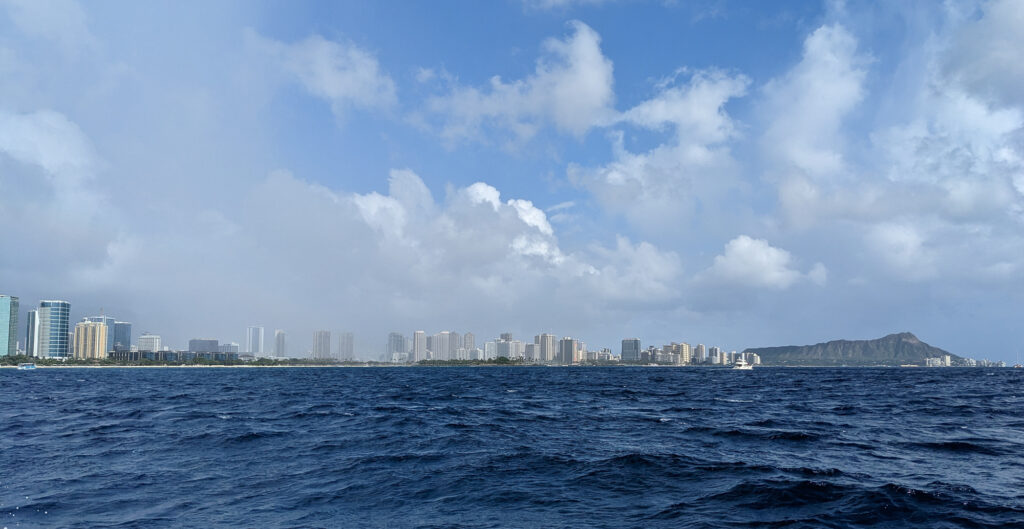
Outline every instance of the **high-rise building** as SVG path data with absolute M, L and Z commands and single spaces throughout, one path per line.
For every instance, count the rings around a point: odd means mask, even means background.
M 29 356 L 36 356 L 36 347 L 38 340 L 38 310 L 32 310 L 27 313 L 26 338 L 26 343 L 25 354 Z
M 406 341 L 403 334 L 396 332 L 391 332 L 388 336 L 386 347 L 387 358 L 393 358 L 393 355 L 397 354 L 406 353 L 405 346 Z
M 635 363 L 640 361 L 641 341 L 637 338 L 628 338 L 622 340 L 620 353 L 621 355 L 621 361 L 625 363 Z
M 524 359 L 529 362 L 533 362 L 535 363 L 540 362 L 539 353 L 539 345 L 536 343 L 529 343 L 525 344 L 524 351 Z
M 706 349 L 704 344 L 698 344 L 695 349 L 693 362 L 698 364 L 705 363 L 707 360 Z
M 69 335 L 70 303 L 60 300 L 43 300 L 36 311 L 32 321 L 34 329 L 29 330 L 33 333 L 32 346 L 30 355 L 42 358 L 67 358 L 71 352 Z
M 436 360 L 450 360 L 451 342 L 451 335 L 450 331 L 443 331 L 433 336 L 433 347 L 431 359 Z
M 563 337 L 559 343 L 559 349 L 558 362 L 562 364 L 573 364 L 579 362 L 579 346 L 578 341 L 570 337 Z
M 312 357 L 319 360 L 327 360 L 332 358 L 331 347 L 331 335 L 330 331 L 324 330 L 314 331 Z
M 240 353 L 240 344 L 233 342 L 229 342 L 225 343 L 220 343 L 218 346 L 218 351 L 222 353 Z
M 534 342 L 538 347 L 538 361 L 548 363 L 555 361 L 557 350 L 556 346 L 557 342 L 556 335 L 545 333 L 535 336 Z
M 77 359 L 102 359 L 107 357 L 107 337 L 109 329 L 108 325 L 99 321 L 91 321 L 90 317 L 75 325 L 74 342 L 74 357 Z
M 502 333 L 499 340 L 496 343 L 496 353 L 498 357 L 503 357 L 511 359 L 521 359 L 525 354 L 525 348 L 522 342 L 512 339 L 512 333 Z
M 19 297 L 4 295 L 0 294 L 0 356 L 12 356 L 17 354 L 18 331 Z
M 139 337 L 137 350 L 145 352 L 148 351 L 157 351 L 161 350 L 161 336 L 145 332 Z
M 285 331 L 279 329 L 275 331 L 275 339 L 274 356 L 278 358 L 283 358 L 287 356 L 286 343 L 286 335 Z
M 425 335 L 425 331 L 419 330 L 414 332 L 413 339 L 413 361 L 417 362 L 422 361 L 427 359 L 427 336 Z
M 343 361 L 355 361 L 354 346 L 354 336 L 352 332 L 343 332 L 339 334 L 339 346 L 338 357 Z
M 451 360 L 458 359 L 457 352 L 462 347 L 463 339 L 460 333 L 454 331 L 450 331 L 448 358 Z
M 708 358 L 711 364 L 720 364 L 724 363 L 723 358 L 722 352 L 720 348 L 716 346 L 713 346 L 708 349 Z
M 126 351 L 130 350 L 131 344 L 132 324 L 129 322 L 115 321 L 113 324 L 112 335 L 108 336 L 108 351 Z
M 264 352 L 264 327 L 260 326 L 248 326 L 246 332 L 246 352 L 255 355 L 262 355 Z
M 113 329 L 115 322 L 115 318 L 100 314 L 100 316 L 95 316 L 82 318 L 84 322 L 91 322 L 103 324 L 107 327 L 106 335 L 107 352 L 113 351 Z M 75 358 L 79 358 L 77 351 L 77 346 L 73 344 Z M 77 335 L 77 329 L 73 332 Z
M 204 352 L 208 353 L 213 352 L 219 352 L 219 343 L 217 339 L 203 338 L 189 339 L 189 352 Z
M 692 363 L 692 350 L 690 344 L 685 342 L 681 343 L 679 348 L 680 360 L 680 364 L 688 364 Z
M 115 321 L 113 317 L 102 315 L 99 316 L 85 317 L 82 321 L 101 323 L 108 327 L 108 331 L 112 328 Z
M 467 332 L 464 336 L 462 341 L 463 341 L 462 347 L 469 351 L 473 351 L 476 347 L 475 340 L 475 336 L 472 332 Z

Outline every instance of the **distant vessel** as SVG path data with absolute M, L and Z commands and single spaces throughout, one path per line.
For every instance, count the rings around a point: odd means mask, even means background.
M 18 370 L 32 370 L 36 369 L 36 365 L 33 363 L 19 363 L 17 367 Z
M 747 363 L 742 357 L 733 364 L 732 369 L 735 370 L 753 370 L 753 364 Z

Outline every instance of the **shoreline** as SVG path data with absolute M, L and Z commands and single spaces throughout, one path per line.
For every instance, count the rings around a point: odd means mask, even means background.
M 471 368 L 492 367 L 515 368 L 665 368 L 733 370 L 726 366 L 677 365 L 540 365 L 536 364 L 520 365 L 496 364 L 461 365 L 333 365 L 311 364 L 277 365 L 218 365 L 36 365 L 35 369 L 187 369 L 210 368 L 274 369 L 279 368 L 325 368 L 330 369 L 349 368 Z M 887 365 L 843 366 L 813 365 L 760 365 L 756 369 L 903 369 L 980 369 L 976 367 L 958 366 L 938 366 L 934 367 L 911 365 L 891 366 Z M 0 365 L 0 369 L 18 369 L 18 365 Z

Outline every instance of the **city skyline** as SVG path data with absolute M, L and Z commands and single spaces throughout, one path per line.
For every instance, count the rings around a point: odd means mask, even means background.
M 268 353 L 269 335 L 248 344 L 245 328 L 285 329 L 292 352 L 309 351 L 316 330 L 354 333 L 356 349 L 385 347 L 387 332 L 448 328 L 526 337 L 543 329 L 613 347 L 625 336 L 638 335 L 663 344 L 691 334 L 726 348 L 872 337 L 909 330 L 960 354 L 1014 361 L 1024 341 L 1018 315 L 1024 286 L 1024 102 L 1019 91 L 1022 6 L 1011 0 L 948 1 L 931 7 L 863 2 L 725 2 L 507 1 L 471 4 L 219 3 L 199 11 L 191 5 L 67 2 L 0 2 L 0 210 L 9 229 L 0 230 L 1 290 L 20 297 L 20 333 L 37 299 L 73 299 L 71 330 L 80 318 L 109 314 L 178 348 L 197 337 L 214 337 Z
M 373 347 L 357 350 L 352 331 L 337 332 L 337 348 L 333 348 L 331 330 L 316 330 L 313 335 L 313 347 L 304 354 L 287 354 L 284 330 L 276 329 L 274 352 L 270 354 L 243 351 L 237 342 L 222 342 L 217 338 L 191 338 L 186 351 L 161 344 L 161 336 L 144 331 L 136 344 L 131 344 L 131 324 L 106 315 L 85 317 L 66 333 L 72 305 L 65 300 L 40 300 L 38 309 L 29 311 L 24 351 L 19 341 L 13 344 L 15 353 L 42 359 L 129 362 L 190 363 L 194 361 L 245 363 L 264 359 L 289 361 L 307 359 L 319 362 L 379 362 L 387 364 L 408 365 L 421 362 L 511 362 L 538 365 L 638 365 L 698 366 L 761 365 L 761 353 L 769 354 L 772 365 L 810 366 L 819 365 L 845 366 L 956 367 L 1007 367 L 1008 362 L 960 355 L 927 345 L 910 332 L 895 333 L 873 340 L 836 340 L 812 345 L 753 347 L 729 351 L 718 346 L 682 341 L 642 347 L 642 340 L 634 337 L 621 339 L 618 355 L 609 347 L 589 346 L 582 337 L 563 336 L 560 340 L 552 333 L 536 334 L 531 342 L 518 339 L 509 331 L 478 345 L 474 332 L 441 331 L 429 336 L 422 330 L 414 331 L 411 338 L 398 331 L 389 332 L 382 352 Z M 0 294 L 0 330 L 14 329 L 18 323 L 18 297 Z M 256 341 L 262 334 L 262 326 L 247 326 L 247 349 L 257 349 Z M 12 355 L 9 349 L 0 351 L 0 356 Z M 63 344 L 53 336 L 64 336 Z
M 609 347 L 588 345 L 581 337 L 565 336 L 561 338 L 551 333 L 535 334 L 532 342 L 515 339 L 512 332 L 497 333 L 495 338 L 477 345 L 475 333 L 444 330 L 428 336 L 424 330 L 416 330 L 409 336 L 397 331 L 388 332 L 383 347 L 358 345 L 352 331 L 336 332 L 337 347 L 332 346 L 332 331 L 320 329 L 313 333 L 312 347 L 303 353 L 288 354 L 285 339 L 287 332 L 277 328 L 274 333 L 275 343 L 272 353 L 246 351 L 236 342 L 207 337 L 189 339 L 185 348 L 169 346 L 158 333 L 142 332 L 136 344 L 132 342 L 132 324 L 106 315 L 84 317 L 72 326 L 72 304 L 63 300 L 40 300 L 37 309 L 29 310 L 23 342 L 16 333 L 10 344 L 16 352 L 37 358 L 118 359 L 129 360 L 141 358 L 135 353 L 148 352 L 165 352 L 212 353 L 211 359 L 306 358 L 314 360 L 397 363 L 404 364 L 422 361 L 491 361 L 501 357 L 529 363 L 570 364 L 613 362 L 638 364 L 654 363 L 675 365 L 730 364 L 740 357 L 746 357 L 746 350 L 765 346 L 749 346 L 729 351 L 716 345 L 671 341 L 659 347 L 651 345 L 644 349 L 640 338 L 622 338 L 617 355 Z M 10 312 L 19 305 L 19 297 L 0 293 L 0 324 L 4 330 L 17 328 L 20 322 L 17 310 Z M 264 327 L 250 325 L 245 328 L 246 349 L 260 348 Z M 980 354 L 977 359 L 961 352 L 968 366 L 1009 365 L 1006 361 Z M 948 354 L 945 358 L 929 358 L 928 366 L 951 366 Z M 758 365 L 761 359 L 755 354 L 745 360 Z M 52 338 L 64 334 L 64 341 Z M 11 353 L 0 351 L 0 356 Z M 39 336 L 50 337 L 40 341 Z

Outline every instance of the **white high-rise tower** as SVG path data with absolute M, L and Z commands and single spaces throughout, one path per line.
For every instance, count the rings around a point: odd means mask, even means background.
M 260 326 L 251 326 L 247 328 L 246 337 L 246 352 L 255 355 L 262 355 L 264 352 L 264 327 Z

